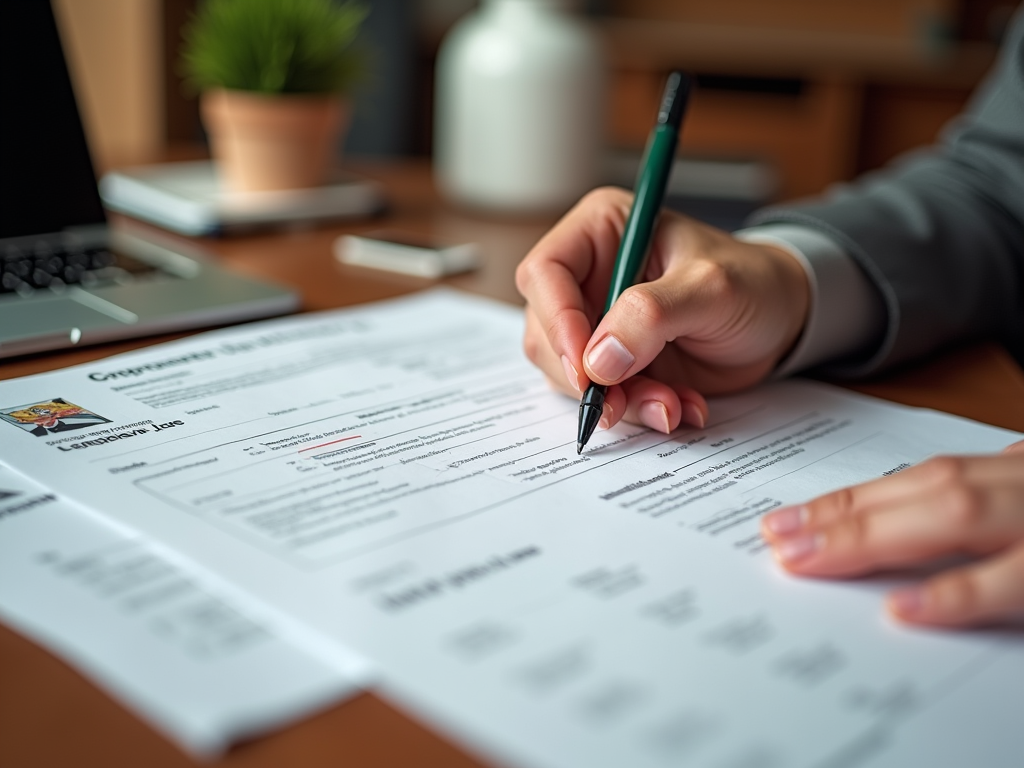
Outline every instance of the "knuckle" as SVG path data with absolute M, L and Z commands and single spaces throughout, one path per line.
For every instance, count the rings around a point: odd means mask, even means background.
M 580 206 L 596 206 L 603 207 L 611 205 L 620 205 L 623 201 L 629 197 L 629 193 L 624 189 L 614 186 L 606 185 L 591 190 L 584 195 L 580 202 Z
M 529 253 L 518 265 L 515 272 L 515 285 L 520 294 L 525 295 L 528 293 L 533 282 L 533 277 L 536 269 L 535 265 L 536 259 Z
M 985 511 L 981 494 L 965 484 L 958 484 L 947 490 L 944 496 L 947 521 L 955 530 L 966 530 L 976 527 L 984 516 Z
M 522 345 L 525 356 L 534 364 L 538 364 L 540 353 L 540 345 L 535 334 L 529 332 L 524 335 Z
M 659 328 L 665 324 L 669 317 L 669 311 L 658 294 L 644 286 L 634 286 L 623 293 L 617 301 L 623 303 L 624 308 L 631 319 L 638 320 L 650 328 Z
M 856 548 L 863 548 L 869 546 L 871 539 L 871 529 L 870 518 L 866 516 L 854 516 L 847 521 L 850 541 Z
M 853 488 L 845 487 L 836 491 L 830 500 L 835 511 L 845 514 L 852 511 L 855 503 Z
M 561 330 L 569 326 L 575 311 L 569 308 L 562 308 L 555 311 L 551 316 L 544 330 L 546 334 L 547 339 L 554 341 L 557 346 Z
M 806 505 L 807 525 L 811 527 L 819 527 L 833 521 L 847 518 L 853 510 L 854 504 L 854 496 L 851 488 L 842 488 Z
M 727 266 L 718 261 L 703 258 L 692 267 L 693 277 L 703 290 L 717 299 L 727 301 L 737 295 L 738 287 L 734 276 Z
M 856 551 L 864 550 L 869 546 L 871 538 L 870 524 L 868 518 L 863 516 L 855 516 L 845 520 L 836 527 L 836 534 L 829 536 L 845 549 Z
M 928 480 L 936 486 L 947 487 L 955 486 L 963 482 L 965 474 L 966 464 L 963 458 L 951 456 L 942 456 L 933 458 L 922 464 L 922 468 Z

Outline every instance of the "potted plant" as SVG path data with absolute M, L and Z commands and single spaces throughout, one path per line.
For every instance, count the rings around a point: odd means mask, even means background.
M 353 1 L 340 4 L 330 0 L 206 0 L 184 31 L 183 65 L 187 83 L 200 92 L 201 115 L 223 183 L 234 192 L 312 187 L 325 182 L 341 132 L 349 123 L 350 104 L 346 96 L 360 73 L 362 58 L 353 43 L 367 11 Z

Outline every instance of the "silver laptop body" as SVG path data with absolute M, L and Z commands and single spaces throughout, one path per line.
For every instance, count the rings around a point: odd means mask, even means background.
M 21 0 L 0 5 L 0 102 L 5 116 L 0 122 L 0 358 L 151 334 L 252 319 L 292 311 L 298 307 L 298 297 L 290 290 L 226 272 L 205 256 L 171 241 L 109 228 L 102 206 L 49 0 Z

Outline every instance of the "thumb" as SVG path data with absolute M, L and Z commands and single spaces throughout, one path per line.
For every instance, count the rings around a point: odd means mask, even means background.
M 708 307 L 702 308 L 716 291 L 707 290 L 706 275 L 696 282 L 692 276 L 671 271 L 654 281 L 633 286 L 623 292 L 595 330 L 584 352 L 583 361 L 587 376 L 596 383 L 608 385 L 618 383 L 646 368 L 668 343 L 689 332 L 694 318 L 704 316 Z M 698 283 L 705 283 L 703 291 L 694 289 Z

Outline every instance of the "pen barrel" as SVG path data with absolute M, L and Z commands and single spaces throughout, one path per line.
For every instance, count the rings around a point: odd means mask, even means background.
M 604 312 L 608 312 L 620 294 L 636 282 L 645 264 L 650 248 L 653 230 L 656 224 L 664 194 L 672 168 L 679 135 L 678 129 L 671 125 L 663 124 L 655 127 L 648 139 L 635 189 L 635 199 L 629 214 L 616 259 L 616 268 L 613 273 Z

